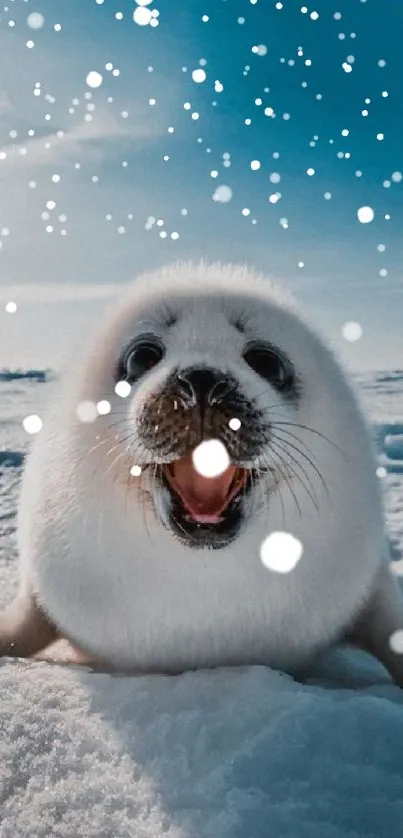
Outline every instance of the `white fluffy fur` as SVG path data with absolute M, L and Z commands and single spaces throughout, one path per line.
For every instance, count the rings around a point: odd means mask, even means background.
M 383 514 L 368 431 L 352 391 L 331 352 L 300 318 L 291 299 L 270 282 L 244 267 L 181 264 L 139 278 L 124 301 L 101 326 L 87 353 L 79 358 L 62 379 L 51 411 L 28 459 L 23 482 L 19 522 L 22 586 L 32 587 L 37 598 L 65 635 L 95 655 L 146 670 L 172 671 L 195 667 L 262 662 L 282 669 L 302 665 L 311 655 L 341 635 L 372 591 L 378 571 L 387 564 L 388 551 L 383 526 Z M 129 468 L 145 456 L 144 448 L 129 456 L 119 440 L 136 421 L 140 402 L 180 363 L 185 366 L 200 362 L 222 367 L 237 377 L 244 391 L 266 409 L 275 403 L 273 418 L 297 422 L 324 434 L 343 450 L 345 456 L 321 436 L 298 427 L 292 429 L 320 470 L 329 490 L 329 499 L 315 471 L 302 459 L 319 504 L 319 513 L 299 482 L 292 481 L 302 516 L 286 484 L 271 498 L 268 509 L 260 508 L 232 545 L 218 551 L 194 550 L 179 543 L 161 524 L 149 504 L 140 502 L 139 486 L 144 488 L 148 476 L 130 477 Z M 143 328 L 161 299 L 169 301 L 178 294 L 186 319 L 168 334 L 166 358 L 124 400 L 115 395 L 113 373 L 117 357 L 129 338 Z M 302 401 L 297 412 L 259 379 L 241 358 L 243 339 L 228 323 L 228 314 L 246 313 L 256 337 L 266 338 L 284 349 L 294 362 L 303 382 Z M 260 559 L 260 544 L 271 531 L 287 531 L 302 541 L 304 553 L 297 567 L 286 575 L 266 570 Z M 113 411 L 90 424 L 81 423 L 74 414 L 79 401 L 110 400 Z

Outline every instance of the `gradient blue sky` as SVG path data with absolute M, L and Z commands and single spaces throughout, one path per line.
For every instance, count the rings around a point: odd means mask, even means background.
M 403 67 L 403 5 L 386 0 L 313 0 L 306 6 L 294 0 L 186 0 L 154 0 L 146 8 L 159 13 L 157 27 L 133 22 L 134 1 L 119 0 L 7 0 L 0 17 L 0 365 L 63 365 L 71 347 L 77 346 L 118 288 L 142 270 L 183 258 L 248 262 L 287 284 L 352 369 L 403 368 L 403 209 L 400 173 L 403 169 L 403 104 L 401 94 Z M 358 321 L 364 330 L 360 340 L 348 344 L 341 331 L 345 321 Z M 370 224 L 359 223 L 356 210 L 365 204 L 372 207 L 376 216 Z M 233 198 L 224 204 L 212 198 L 217 186 L 230 186 Z M 101 72 L 104 82 L 95 90 L 85 83 L 89 71 Z M 31 13 L 42 13 L 45 25 L 34 31 L 26 22 Z M 203 66 L 207 79 L 198 85 L 192 78 L 192 71 Z M 3 307 L 10 300 L 18 302 L 17 314 L 7 314 Z M 279 191 L 282 199 L 272 205 L 268 196 Z M 282 178 L 275 184 L 269 180 L 274 172 Z M 261 162 L 258 170 L 250 169 L 253 159 Z M 151 217 L 164 223 L 146 224 Z

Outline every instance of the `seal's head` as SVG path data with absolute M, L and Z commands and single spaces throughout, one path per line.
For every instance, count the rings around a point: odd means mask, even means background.
M 278 484 L 288 480 L 293 471 L 292 460 L 281 455 L 286 434 L 291 450 L 296 444 L 286 423 L 294 423 L 304 397 L 299 365 L 302 326 L 278 293 L 274 295 L 270 283 L 248 272 L 247 291 L 244 270 L 213 265 L 209 267 L 180 265 L 163 271 L 138 284 L 115 318 L 114 329 L 108 328 L 105 347 L 98 364 L 102 385 L 97 384 L 97 399 L 101 389 L 113 402 L 115 436 L 141 474 L 137 479 L 152 497 L 154 513 L 162 524 L 177 538 L 193 547 L 221 548 L 234 540 L 252 515 L 259 514 Z M 203 442 L 213 440 L 220 442 L 227 452 L 227 462 L 200 469 L 195 453 Z

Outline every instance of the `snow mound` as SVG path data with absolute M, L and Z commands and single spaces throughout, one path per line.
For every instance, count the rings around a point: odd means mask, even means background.
M 393 686 L 380 666 L 363 653 L 335 651 L 311 680 L 301 685 L 288 676 L 260 667 L 205 671 L 174 677 L 134 677 L 99 674 L 78 667 L 5 659 L 0 662 L 0 737 L 2 758 L 0 764 L 0 828 L 1 838 L 159 838 L 381 838 L 400 835 L 403 815 L 403 693 Z

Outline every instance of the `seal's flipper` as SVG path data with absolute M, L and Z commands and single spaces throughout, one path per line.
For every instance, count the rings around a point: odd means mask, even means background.
M 45 648 L 59 637 L 57 629 L 39 606 L 31 593 L 19 594 L 6 611 L 0 614 L 0 656 L 28 657 Z
M 347 641 L 363 649 L 376 657 L 389 672 L 396 684 L 403 688 L 403 597 L 397 580 L 390 571 L 388 567 L 384 567 L 377 578 L 373 594 L 346 636 Z

